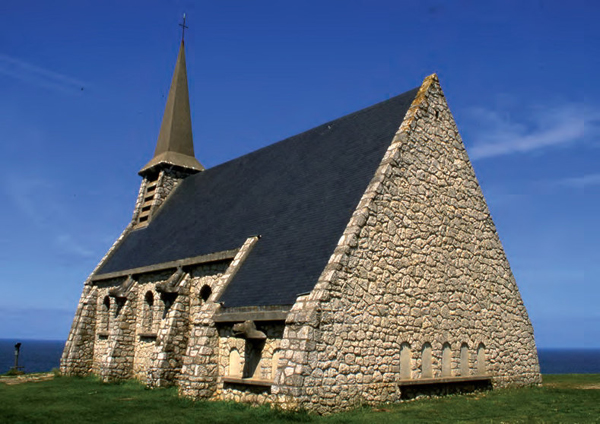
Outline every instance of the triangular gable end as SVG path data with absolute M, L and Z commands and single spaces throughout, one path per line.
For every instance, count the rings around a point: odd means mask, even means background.
M 314 289 L 310 294 L 300 297 L 288 315 L 284 337 L 290 343 L 288 355 L 279 362 L 279 370 L 302 369 L 302 374 L 277 373 L 273 392 L 281 403 L 329 411 L 331 406 L 321 401 L 334 391 L 346 405 L 397 401 L 406 388 L 402 386 L 404 378 L 426 381 L 433 377 L 450 381 L 490 378 L 494 386 L 535 384 L 541 380 L 532 327 L 481 190 L 436 75 L 426 78 L 403 122 Z M 330 346 L 335 346 L 335 359 L 331 357 Z

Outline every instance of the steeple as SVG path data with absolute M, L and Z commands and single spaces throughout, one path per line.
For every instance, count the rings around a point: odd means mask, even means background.
M 155 151 L 154 156 L 138 173 L 143 176 L 154 170 L 159 170 L 162 165 L 178 167 L 191 173 L 203 171 L 204 167 L 197 160 L 194 155 L 188 88 L 184 47 L 184 43 L 182 39 L 166 105 Z

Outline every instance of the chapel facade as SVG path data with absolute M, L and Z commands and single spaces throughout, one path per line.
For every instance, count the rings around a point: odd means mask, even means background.
M 183 396 L 276 404 L 286 408 L 303 408 L 323 413 L 359 405 L 392 402 L 421 393 L 444 393 L 475 388 L 539 384 L 541 380 L 533 330 L 488 208 L 436 75 L 428 76 L 418 88 L 205 171 L 194 155 L 184 48 L 182 40 L 154 156 L 139 172 L 142 180 L 132 219 L 84 284 L 83 291 L 61 361 L 61 372 L 66 375 L 98 374 L 106 381 L 136 378 L 153 387 L 176 385 Z

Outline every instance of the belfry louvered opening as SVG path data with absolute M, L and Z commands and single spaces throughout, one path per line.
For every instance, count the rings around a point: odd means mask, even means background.
M 152 208 L 155 198 L 158 180 L 158 175 L 153 180 L 149 181 L 146 186 L 140 211 L 138 218 L 138 224 L 146 224 L 149 220 Z

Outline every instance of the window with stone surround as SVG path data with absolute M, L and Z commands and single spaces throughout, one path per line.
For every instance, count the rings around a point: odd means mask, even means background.
M 143 318 L 142 327 L 145 332 L 152 332 L 153 328 L 154 316 L 154 297 L 153 292 L 149 291 L 144 295 L 143 312 Z
M 465 342 L 461 345 L 460 352 L 460 375 L 463 376 L 468 376 L 469 374 L 469 355 L 468 346 Z
M 162 319 L 165 319 L 177 296 L 175 293 L 161 293 L 161 299 L 163 303 L 163 310 Z
M 201 288 L 200 293 L 200 298 L 202 302 L 203 303 L 207 301 L 210 297 L 212 293 L 212 289 L 207 285 L 205 285 Z
M 403 342 L 400 347 L 400 377 L 403 379 L 408 379 L 412 378 L 412 354 L 410 344 Z
M 451 376 L 452 362 L 452 354 L 451 347 L 449 343 L 444 343 L 442 350 L 442 377 L 447 377 Z
M 485 375 L 487 370 L 486 369 L 486 362 L 485 347 L 483 343 L 478 344 L 477 355 L 477 365 L 476 367 L 478 376 L 479 375 Z
M 263 349 L 265 345 L 265 340 L 255 339 L 246 339 L 245 346 L 245 358 L 242 378 L 256 378 L 260 379 L 260 369 L 259 365 L 262 358 L 263 353 Z
M 114 317 L 117 318 L 120 314 L 122 310 L 125 305 L 127 299 L 126 298 L 122 298 L 116 297 L 115 300 Z
M 105 296 L 102 303 L 100 308 L 99 321 L 99 326 L 98 330 L 102 333 L 108 333 L 110 328 L 110 296 Z
M 421 364 L 421 378 L 433 378 L 432 365 L 432 348 L 430 343 L 426 342 L 422 347 Z

